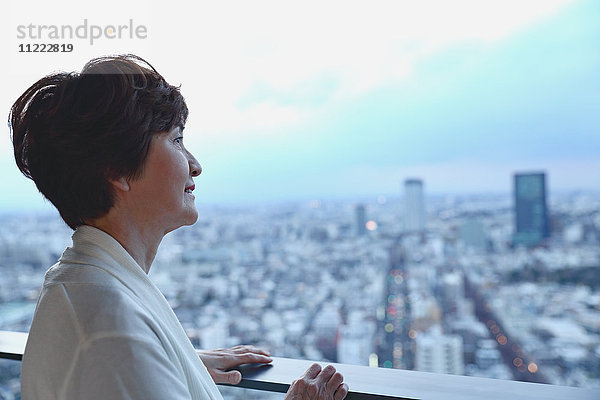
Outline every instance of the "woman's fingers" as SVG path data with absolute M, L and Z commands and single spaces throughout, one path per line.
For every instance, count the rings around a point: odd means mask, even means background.
M 343 377 L 341 373 L 337 372 L 334 372 L 330 378 L 327 383 L 327 389 L 331 391 L 337 390 L 339 386 L 343 383 Z
M 305 372 L 302 377 L 304 379 L 312 380 L 312 379 L 316 378 L 321 371 L 321 367 L 318 363 L 313 363 Z
M 299 379 L 293 381 L 286 395 L 286 400 L 343 400 L 346 396 L 348 392 L 348 385 L 343 382 L 343 376 L 333 366 L 329 365 L 322 369 L 319 364 L 313 363 Z
M 212 350 L 201 350 L 197 351 L 198 355 L 207 369 L 213 379 L 217 383 L 225 383 L 236 384 L 241 381 L 241 375 L 239 371 L 228 371 L 231 369 L 243 364 L 252 363 L 259 363 L 264 364 L 272 362 L 271 358 L 261 353 L 247 352 L 248 348 L 243 346 L 236 346 L 236 348 Z M 245 351 L 242 353 L 238 352 L 241 350 Z
M 336 373 L 336 368 L 331 365 L 327 365 L 316 378 L 318 384 L 322 386 L 324 386 L 330 389 L 327 384 L 332 376 Z M 338 386 L 336 384 L 336 386 L 332 388 L 334 389 Z
M 266 350 L 262 349 L 252 345 L 239 345 L 228 349 L 232 352 L 237 354 L 248 353 L 262 354 L 263 355 L 268 356 L 271 354 Z
M 220 383 L 226 383 L 235 385 L 240 383 L 242 379 L 242 374 L 238 371 L 231 371 L 225 372 L 215 371 L 213 375 L 213 381 Z
M 348 392 L 348 386 L 346 383 L 342 383 L 344 384 L 339 385 L 334 395 L 334 400 L 343 400 L 346 396 Z
M 265 355 L 252 353 L 242 353 L 244 354 L 234 355 L 232 361 L 237 365 L 249 363 L 268 363 L 272 362 L 272 358 Z

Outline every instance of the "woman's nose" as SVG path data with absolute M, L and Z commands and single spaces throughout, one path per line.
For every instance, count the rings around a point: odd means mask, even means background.
M 190 168 L 190 173 L 192 177 L 196 177 L 202 173 L 202 168 L 200 164 L 194 156 L 188 151 L 188 157 Z

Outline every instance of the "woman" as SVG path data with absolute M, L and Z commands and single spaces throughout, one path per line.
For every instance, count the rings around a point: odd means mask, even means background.
M 80 73 L 59 73 L 44 77 L 29 88 L 13 105 L 9 118 L 16 162 L 19 168 L 56 207 L 64 220 L 74 230 L 72 246 L 66 249 L 56 265 L 48 270 L 35 312 L 22 364 L 22 398 L 30 399 L 221 399 L 215 383 L 240 383 L 241 373 L 228 370 L 243 363 L 270 363 L 268 353 L 249 345 L 219 351 L 196 352 L 168 303 L 147 275 L 163 236 L 170 231 L 195 222 L 198 215 L 194 203 L 194 179 L 202 172 L 200 164 L 184 146 L 183 131 L 188 114 L 187 106 L 177 87 L 169 85 L 153 67 L 139 57 L 126 55 L 90 60 Z M 290 386 L 286 399 L 343 399 L 348 390 L 342 376 L 331 366 L 322 369 L 316 363 Z

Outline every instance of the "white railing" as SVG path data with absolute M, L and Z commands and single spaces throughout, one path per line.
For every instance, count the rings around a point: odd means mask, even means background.
M 461 376 L 382 368 L 374 368 L 342 364 L 333 364 L 344 376 L 350 390 L 347 400 L 360 399 L 370 400 L 381 399 L 465 400 L 503 400 L 507 399 L 516 400 L 566 400 L 600 399 L 600 389 L 590 389 L 502 380 Z M 246 365 L 241 368 L 243 378 L 241 383 L 235 386 L 272 392 L 286 392 L 290 384 L 308 368 L 312 361 L 273 357 L 272 365 L 265 366 Z M 28 334 L 23 332 L 0 331 L 0 358 L 21 360 L 23 355 Z

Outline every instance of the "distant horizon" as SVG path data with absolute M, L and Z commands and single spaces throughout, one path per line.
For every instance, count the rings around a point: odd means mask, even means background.
M 365 204 L 374 203 L 384 204 L 388 202 L 401 202 L 404 196 L 402 192 L 396 193 L 386 193 L 328 196 L 304 196 L 285 198 L 279 198 L 251 201 L 231 201 L 209 202 L 196 201 L 196 207 L 200 213 L 203 207 L 214 208 L 222 207 L 226 208 L 231 207 L 241 207 L 245 208 L 302 203 L 310 203 L 315 201 L 329 203 L 341 202 L 348 203 L 361 203 Z M 502 191 L 454 192 L 443 192 L 427 191 L 425 182 L 424 197 L 425 201 L 449 197 L 454 197 L 459 200 L 482 196 L 483 197 L 499 196 L 512 199 L 513 192 Z M 40 201 L 37 207 L 28 206 L 20 208 L 0 207 L 0 216 L 6 216 L 12 214 L 20 215 L 30 213 L 43 214 L 58 213 L 55 207 L 46 199 L 42 199 L 40 194 Z M 547 191 L 547 199 L 552 200 L 553 196 L 558 196 L 591 195 L 600 197 L 600 189 L 556 189 Z M 385 198 L 385 203 L 380 202 L 381 197 Z
M 245 200 L 240 200 L 241 196 L 230 194 L 222 195 L 204 191 L 204 174 L 195 178 L 196 186 L 195 194 L 197 206 L 206 205 L 212 206 L 225 205 L 258 205 L 319 200 L 375 199 L 379 196 L 384 196 L 390 198 L 401 198 L 403 194 L 403 187 L 406 179 L 420 179 L 423 183 L 425 196 L 447 196 L 512 195 L 513 187 L 513 178 L 515 174 L 546 173 L 546 186 L 548 195 L 576 193 L 581 192 L 592 194 L 600 194 L 600 184 L 596 187 L 577 187 L 555 184 L 555 176 L 542 168 L 526 168 L 521 170 L 513 170 L 508 175 L 496 170 L 493 174 L 488 171 L 478 171 L 477 173 L 483 172 L 483 176 L 488 174 L 503 177 L 503 188 L 491 187 L 474 188 L 473 184 L 465 186 L 465 180 L 461 181 L 463 188 L 449 189 L 447 182 L 440 188 L 437 184 L 442 178 L 436 176 L 433 181 L 414 173 L 408 175 L 401 179 L 391 180 L 387 187 L 395 186 L 396 190 L 361 192 L 357 191 L 353 193 L 343 190 L 337 193 L 327 190 L 321 193 L 291 193 L 287 194 L 275 193 L 248 193 Z M 0 212 L 5 212 L 54 209 L 54 206 L 39 193 L 33 182 L 21 175 L 19 179 L 22 185 L 9 195 L 5 192 L 0 200 Z M 440 169 L 441 173 L 447 172 L 448 168 L 463 168 L 459 166 L 450 166 Z M 429 168 L 426 174 L 431 174 L 436 168 Z M 23 199 L 17 199 L 15 195 L 24 195 Z M 327 182 L 323 181 L 321 187 L 326 186 Z M 15 164 L 14 169 L 18 170 Z

